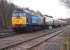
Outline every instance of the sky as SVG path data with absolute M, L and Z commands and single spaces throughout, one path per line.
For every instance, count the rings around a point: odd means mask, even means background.
M 8 1 L 13 3 L 18 6 L 23 7 L 21 8 L 26 7 L 27 9 L 27 7 L 31 9 L 36 11 L 39 10 L 42 14 L 46 14 L 54 17 L 55 19 L 59 19 L 64 18 L 65 19 L 66 18 L 70 18 L 69 16 L 70 16 L 70 13 L 69 15 L 70 12 L 68 12 L 69 11 L 65 8 L 66 7 L 62 5 L 59 0 L 8 0 Z

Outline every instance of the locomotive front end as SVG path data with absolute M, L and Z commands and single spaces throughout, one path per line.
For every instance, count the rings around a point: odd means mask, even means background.
M 12 14 L 12 26 L 14 30 L 18 31 L 23 29 L 24 31 L 25 26 L 26 28 L 27 22 L 27 17 L 25 16 L 23 12 L 16 12 Z
M 16 18 L 18 17 L 12 17 L 12 26 L 15 27 L 21 27 L 26 26 L 26 17 L 22 17 Z

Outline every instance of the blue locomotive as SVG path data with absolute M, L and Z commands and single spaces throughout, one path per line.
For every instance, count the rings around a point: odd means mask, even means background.
M 12 23 L 11 21 L 13 29 L 13 30 L 17 31 L 21 31 L 21 30 L 23 31 L 36 30 L 42 29 L 40 28 L 44 26 L 44 17 L 40 16 L 37 16 L 29 14 L 24 11 L 15 11 L 14 13 L 13 11 L 12 18 Z

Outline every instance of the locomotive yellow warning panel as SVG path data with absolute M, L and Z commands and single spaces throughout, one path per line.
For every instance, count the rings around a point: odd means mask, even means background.
M 26 17 L 18 17 L 20 18 L 16 17 L 12 17 L 12 25 L 16 25 L 17 24 L 22 25 L 26 25 L 27 23 Z

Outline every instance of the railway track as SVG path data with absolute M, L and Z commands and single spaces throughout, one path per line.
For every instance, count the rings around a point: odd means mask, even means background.
M 12 36 L 19 35 L 19 32 L 18 34 L 12 31 L 6 30 L 2 31 L 4 30 L 0 31 L 0 38 L 3 38 Z M 55 28 L 51 29 L 53 30 L 52 33 L 54 30 L 54 32 L 59 29 L 60 27 L 59 28 Z M 49 31 L 50 33 L 50 30 L 47 29 L 47 33 Z M 25 33 L 32 33 L 30 32 L 22 32 Z M 39 31 L 35 31 L 36 32 L 42 31 L 40 29 Z M 62 27 L 61 26 L 61 28 L 62 28 Z M 44 30 L 44 29 L 43 28 L 43 30 Z M 55 30 L 55 29 L 56 29 L 56 30 Z M 33 32 L 34 32 L 34 31 L 33 31 Z
M 27 50 L 37 45 L 38 45 L 44 41 L 49 39 L 57 35 L 64 30 L 61 30 L 64 28 L 60 28 L 62 29 L 57 29 L 62 31 L 50 31 L 44 30 L 39 32 L 35 32 L 33 35 L 33 33 L 29 34 L 25 35 L 27 34 L 15 36 L 11 37 L 1 38 L 0 41 L 0 50 L 12 50 L 10 49 L 16 50 L 13 48 L 17 48 L 15 49 L 17 50 L 18 46 L 22 45 L 23 43 L 23 47 L 20 49 L 24 49 Z
M 20 48 L 20 50 L 23 50 L 21 49 L 25 50 L 29 50 L 34 47 L 38 45 L 47 40 L 57 35 L 63 31 L 63 30 L 59 31 L 48 35 L 44 35 L 40 37 L 33 39 L 20 43 L 13 45 L 12 45 L 8 47 L 3 49 L 4 50 L 16 50 Z
M 7 37 L 13 35 L 15 35 L 13 31 L 9 30 L 0 30 L 0 38 Z

